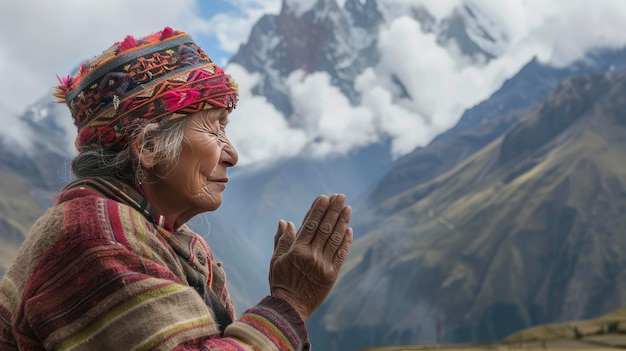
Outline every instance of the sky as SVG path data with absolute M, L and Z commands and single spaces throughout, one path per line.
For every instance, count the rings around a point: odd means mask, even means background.
M 432 35 L 421 32 L 418 22 L 408 17 L 393 15 L 394 19 L 381 29 L 379 45 L 382 55 L 379 65 L 365 71 L 355 82 L 355 88 L 364 95 L 362 106 L 351 106 L 346 97 L 330 84 L 330 77 L 324 73 L 305 74 L 296 71 L 284 81 L 301 122 L 295 127 L 262 97 L 250 93 L 259 78 L 236 64 L 225 68 L 239 82 L 242 102 L 232 115 L 228 133 L 240 154 L 240 164 L 245 165 L 294 156 L 303 153 L 322 157 L 335 153 L 345 153 L 383 138 L 392 140 L 394 157 L 400 156 L 428 142 L 438 134 L 454 126 L 464 110 L 487 98 L 531 59 L 537 56 L 542 62 L 562 66 L 582 57 L 587 50 L 601 46 L 620 47 L 626 44 L 626 2 L 609 0 L 586 1 L 578 0 L 472 0 L 507 39 L 498 58 L 488 63 L 473 61 L 461 56 L 453 46 L 441 47 Z M 162 0 L 56 0 L 3 1 L 0 5 L 0 96 L 0 133 L 18 139 L 26 139 L 17 117 L 33 103 L 49 96 L 58 76 L 68 75 L 82 60 L 93 57 L 128 34 L 143 36 L 168 26 L 188 32 L 218 64 L 225 66 L 229 59 L 246 40 L 253 25 L 264 14 L 278 14 L 282 0 L 179 0 L 175 2 Z M 447 16 L 462 0 L 378 0 L 388 6 L 409 6 L 424 5 L 437 19 Z M 403 78 L 403 82 L 413 99 L 397 99 L 390 78 L 393 74 Z M 316 2 L 285 0 L 301 12 Z M 75 133 L 68 114 L 65 126 L 70 134 Z M 336 0 L 341 6 L 346 0 Z

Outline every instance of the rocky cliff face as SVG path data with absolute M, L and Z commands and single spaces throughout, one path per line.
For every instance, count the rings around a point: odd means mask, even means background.
M 346 2 L 347 11 L 341 10 L 335 0 L 321 0 L 312 2 L 313 6 L 306 8 L 299 8 L 296 3 L 284 2 L 280 14 L 264 16 L 253 28 L 248 42 L 240 48 L 231 61 L 245 67 L 248 71 L 261 73 L 263 78 L 254 91 L 257 95 L 263 95 L 288 117 L 294 112 L 285 83 L 286 77 L 298 69 L 308 73 L 323 71 L 330 74 L 333 84 L 339 87 L 343 93 L 353 101 L 357 98 L 353 85 L 355 78 L 366 68 L 377 62 L 377 54 L 375 50 L 376 34 L 382 18 L 375 1 L 368 1 L 364 6 L 359 0 Z
M 603 76 L 582 76 L 565 82 L 541 105 L 525 116 L 510 130 L 449 171 L 432 180 L 405 190 L 379 204 L 373 211 L 378 216 L 360 228 L 366 233 L 355 245 L 343 276 L 321 313 L 314 317 L 313 328 L 322 327 L 328 341 L 322 348 L 332 350 L 353 350 L 366 346 L 434 341 L 436 324 L 442 323 L 446 342 L 490 341 L 502 338 L 514 331 L 540 323 L 584 318 L 601 314 L 623 305 L 626 298 L 625 279 L 626 257 L 619 248 L 626 244 L 623 235 L 623 214 L 626 204 L 626 170 L 622 162 L 626 157 L 626 132 L 623 115 L 626 73 Z

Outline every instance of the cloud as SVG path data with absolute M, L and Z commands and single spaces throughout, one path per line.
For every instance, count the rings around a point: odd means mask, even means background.
M 259 74 L 251 74 L 238 64 L 230 64 L 225 69 L 238 82 L 240 99 L 236 109 L 230 115 L 227 133 L 229 138 L 239 153 L 239 166 L 254 164 L 270 163 L 295 156 L 301 152 L 308 142 L 308 137 L 303 130 L 291 127 L 287 122 L 283 115 L 270 104 L 265 97 L 253 95 L 251 91 L 261 78 Z
M 435 18 L 440 19 L 450 15 L 456 7 L 462 4 L 463 0 L 446 0 L 442 1 L 420 0 L 379 0 L 379 3 L 389 8 L 410 8 L 425 7 Z
M 302 126 L 309 137 L 308 154 L 317 157 L 333 154 L 344 154 L 353 149 L 367 145 L 378 140 L 378 136 L 373 114 L 366 108 L 358 106 L 352 106 L 347 98 L 343 95 L 339 89 L 331 84 L 331 76 L 325 72 L 317 72 L 307 76 L 301 71 L 295 71 L 287 80 L 287 85 L 294 108 L 293 120 Z
M 232 0 L 228 3 L 235 9 L 233 11 L 217 13 L 207 20 L 194 22 L 190 27 L 195 31 L 202 34 L 215 37 L 219 43 L 220 49 L 228 53 L 234 54 L 247 40 L 254 24 L 265 14 L 277 14 L 280 10 L 282 0 Z
M 408 8 L 424 7 L 439 20 L 451 14 L 455 8 L 465 3 L 477 6 L 484 14 L 507 34 L 510 40 L 508 54 L 517 53 L 521 51 L 530 52 L 536 56 L 543 62 L 561 66 L 566 65 L 579 58 L 590 49 L 598 47 L 623 47 L 626 43 L 626 37 L 622 34 L 626 28 L 626 3 L 609 0 L 601 0 L 593 2 L 581 0 L 555 0 L 547 2 L 540 0 L 512 0 L 503 2 L 498 0 L 451 0 L 439 1 L 417 0 L 377 0 L 384 10 L 393 17 L 409 14 Z M 394 7 L 402 9 L 390 11 Z
M 301 71 L 294 72 L 285 80 L 295 112 L 289 120 L 263 97 L 252 95 L 251 90 L 260 80 L 260 74 L 251 74 L 238 64 L 230 64 L 225 70 L 237 80 L 240 90 L 240 101 L 236 109 L 231 115 L 227 133 L 233 144 L 237 149 L 240 157 L 239 166 L 269 163 L 296 156 L 321 157 L 348 153 L 356 147 L 365 146 L 378 140 L 380 132 L 376 127 L 381 124 L 375 120 L 376 116 L 368 108 L 352 105 L 339 89 L 331 84 L 331 78 L 325 71 L 307 75 Z
M 371 68 L 357 80 L 357 89 L 363 92 L 363 106 L 353 106 L 337 87 L 332 85 L 330 75 L 325 72 L 317 72 L 307 75 L 302 71 L 293 72 L 285 81 L 295 113 L 288 120 L 268 102 L 265 97 L 252 95 L 251 90 L 258 82 L 260 78 L 259 74 L 251 74 L 237 64 L 231 64 L 226 69 L 237 81 L 240 88 L 240 103 L 231 116 L 227 134 L 240 154 L 240 166 L 268 163 L 295 156 L 322 157 L 345 154 L 357 148 L 366 146 L 383 138 L 392 139 L 392 151 L 398 156 L 409 152 L 414 146 L 413 138 L 417 135 L 420 140 L 431 136 L 423 118 L 405 108 L 394 104 L 392 94 L 387 90 L 374 84 L 378 79 Z
M 233 0 L 228 3 L 236 10 L 231 13 L 219 13 L 209 18 L 202 17 L 201 7 L 206 4 L 193 0 L 182 0 L 175 3 L 164 0 L 95 0 L 91 1 L 67 0 L 53 1 L 25 0 L 21 1 L 7 1 L 0 3 L 0 31 L 6 35 L 0 36 L 0 76 L 4 77 L 0 88 L 0 123 L 4 123 L 0 133 L 24 141 L 29 136 L 19 132 L 22 128 L 15 127 L 17 118 L 31 104 L 50 94 L 57 81 L 55 74 L 62 76 L 70 73 L 81 61 L 96 56 L 114 42 L 122 39 L 127 35 L 144 36 L 168 26 L 190 32 L 197 40 L 205 34 L 216 37 L 223 48 L 231 54 L 247 39 L 252 26 L 264 13 L 279 12 L 281 0 Z M 76 133 L 70 123 L 69 134 Z
M 375 88 L 390 91 L 394 90 L 391 77 L 395 77 L 401 81 L 409 97 L 397 99 L 392 103 L 389 98 L 383 99 L 389 103 L 388 109 L 402 108 L 413 114 L 417 120 L 410 126 L 408 118 L 404 118 L 402 129 L 407 135 L 396 134 L 397 150 L 409 151 L 419 145 L 426 143 L 437 135 L 453 126 L 465 109 L 487 98 L 499 85 L 502 81 L 518 68 L 510 64 L 511 70 L 502 75 L 503 66 L 496 61 L 482 67 L 477 67 L 457 58 L 448 50 L 438 45 L 434 34 L 426 34 L 420 31 L 418 22 L 408 17 L 400 17 L 387 28 L 381 31 L 379 41 L 379 48 L 382 55 L 377 74 L 383 77 L 378 85 L 370 84 L 369 89 Z M 369 92 L 363 85 L 361 89 L 367 94 L 381 94 L 382 92 Z M 412 38 L 409 45 L 396 38 Z M 519 65 L 523 64 L 527 60 L 520 60 Z
M 362 93 L 363 108 L 367 109 L 373 117 L 377 130 L 379 134 L 391 140 L 393 156 L 400 156 L 412 151 L 416 144 L 415 140 L 427 140 L 433 137 L 432 132 L 432 128 L 428 128 L 428 122 L 424 117 L 401 106 L 395 103 L 393 94 L 389 90 L 378 84 L 380 76 L 374 69 L 368 68 L 361 76 L 356 79 L 355 86 L 356 90 Z
M 600 47 L 623 47 L 626 43 L 626 38 L 623 34 L 626 30 L 626 3 L 605 0 L 592 2 L 574 1 L 570 2 L 560 1 L 558 6 L 554 4 L 546 6 L 544 20 L 533 25 L 527 25 L 530 29 L 527 34 L 520 35 L 521 44 L 536 45 L 531 43 L 536 39 L 541 46 L 547 49 L 542 59 L 555 65 L 560 66 L 566 65 L 583 56 L 588 50 Z M 538 1 L 530 1 L 527 16 L 531 18 L 533 10 L 541 10 L 546 5 Z
M 534 57 L 547 64 L 555 66 L 563 66 L 581 58 L 591 49 L 602 47 L 623 47 L 626 43 L 626 4 L 607 1 L 590 2 L 576 1 L 531 1 L 520 0 L 503 2 L 495 0 L 474 0 L 475 4 L 505 33 L 508 39 L 502 56 L 488 63 L 478 62 L 462 57 L 455 46 L 443 47 L 438 45 L 434 34 L 426 34 L 420 31 L 419 23 L 407 16 L 400 16 L 381 30 L 378 45 L 381 57 L 378 67 L 366 70 L 357 81 L 355 87 L 364 94 L 362 107 L 372 112 L 377 123 L 382 123 L 378 128 L 381 134 L 392 138 L 394 155 L 401 155 L 426 144 L 439 134 L 454 126 L 464 111 L 487 98 Z M 445 1 L 431 2 L 419 1 L 438 17 L 448 14 L 459 1 Z M 393 83 L 394 78 L 401 81 L 411 98 L 398 98 L 399 87 Z M 385 4 L 401 4 L 414 7 L 419 2 L 399 0 L 385 0 Z
M 51 93 L 53 86 L 57 84 L 55 74 L 64 75 L 68 74 L 83 60 L 96 56 L 114 42 L 122 39 L 129 34 L 140 36 L 147 35 L 168 26 L 186 30 L 186 23 L 201 21 L 195 16 L 196 2 L 192 0 L 178 0 L 174 6 L 171 1 L 161 0 L 138 0 L 134 1 L 114 0 L 89 1 L 69 0 L 49 1 L 24 0 L 0 2 L 0 32 L 4 33 L 0 38 L 0 75 L 3 79 L 0 85 L 0 104 L 3 108 L 0 120 L 4 127 L 0 128 L 0 132 L 15 138 L 26 138 L 26 136 L 8 131 L 6 126 L 16 122 L 17 115 L 21 114 L 28 105 Z
M 380 64 L 364 72 L 355 82 L 355 88 L 363 94 L 362 106 L 351 106 L 346 98 L 332 85 L 328 74 L 319 72 L 307 76 L 297 71 L 285 80 L 297 115 L 287 120 L 262 97 L 254 96 L 249 92 L 260 78 L 233 64 L 226 69 L 239 81 L 242 92 L 241 104 L 234 114 L 229 129 L 240 151 L 242 165 L 269 161 L 301 154 L 321 156 L 333 153 L 342 153 L 389 137 L 396 156 L 409 152 L 416 146 L 424 145 L 457 122 L 464 110 L 487 98 L 535 55 L 543 62 L 563 66 L 579 58 L 590 49 L 601 46 L 620 47 L 626 44 L 626 2 L 567 0 L 544 1 L 540 0 L 470 0 L 506 34 L 507 41 L 503 47 L 502 56 L 488 63 L 476 62 L 461 56 L 453 44 L 443 48 L 437 44 L 434 35 L 422 33 L 417 22 L 397 11 L 393 12 L 397 18 L 381 29 L 378 45 L 381 52 Z M 169 0 L 137 0 L 130 2 L 121 0 L 97 1 L 60 0 L 55 2 L 26 0 L 0 3 L 0 30 L 7 35 L 0 36 L 0 74 L 3 78 L 0 91 L 2 133 L 25 138 L 14 124 L 16 118 L 28 105 L 49 93 L 56 82 L 55 74 L 67 74 L 83 59 L 92 57 L 127 34 L 146 35 L 168 25 L 201 36 L 213 38 L 225 52 L 233 53 L 247 40 L 251 28 L 262 15 L 280 12 L 281 0 L 233 0 L 228 3 L 232 10 L 206 14 L 201 11 L 206 4 L 191 0 L 181 0 L 174 7 Z M 424 6 L 439 19 L 449 15 L 462 0 L 433 1 L 419 0 L 378 0 L 386 6 Z M 399 78 L 411 98 L 401 97 L 393 78 Z M 69 134 L 75 133 L 71 123 L 67 123 Z
M 572 1 L 557 1 L 551 2 L 514 0 L 504 3 L 494 0 L 474 0 L 474 4 L 503 32 L 508 41 L 504 43 L 502 56 L 487 63 L 474 61 L 461 55 L 453 43 L 443 48 L 437 42 L 435 35 L 421 32 L 419 23 L 407 16 L 400 16 L 381 29 L 378 45 L 381 55 L 380 65 L 366 70 L 355 82 L 355 89 L 362 94 L 362 105 L 353 107 L 336 87 L 332 86 L 328 74 L 319 71 L 306 76 L 301 72 L 295 72 L 285 81 L 296 114 L 290 117 L 291 126 L 279 112 L 264 107 L 265 120 L 279 121 L 277 130 L 284 130 L 287 135 L 298 135 L 297 142 L 253 142 L 257 137 L 247 132 L 244 139 L 255 145 L 245 162 L 254 163 L 254 155 L 266 160 L 272 152 L 261 150 L 274 150 L 277 156 L 285 157 L 289 154 L 322 157 L 332 154 L 342 154 L 385 138 L 391 140 L 393 156 L 400 156 L 428 143 L 439 134 L 454 126 L 465 110 L 486 99 L 535 56 L 544 62 L 554 65 L 564 65 L 582 57 L 587 50 L 600 46 L 623 46 L 626 41 L 620 34 L 624 32 L 626 3 L 617 9 L 607 1 L 597 2 L 592 6 L 587 3 Z M 409 6 L 423 5 L 438 18 L 448 16 L 461 0 L 443 1 L 383 0 L 386 6 L 396 5 Z M 394 79 L 400 80 L 409 97 L 400 97 L 399 88 Z M 279 133 L 275 133 L 270 140 L 282 140 Z M 249 80 L 244 84 L 256 84 L 254 80 Z

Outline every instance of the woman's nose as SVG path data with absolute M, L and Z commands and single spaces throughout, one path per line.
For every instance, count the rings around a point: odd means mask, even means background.
M 235 148 L 232 144 L 228 144 L 223 147 L 221 157 L 221 162 L 226 163 L 227 167 L 231 167 L 236 165 L 238 161 L 238 154 Z

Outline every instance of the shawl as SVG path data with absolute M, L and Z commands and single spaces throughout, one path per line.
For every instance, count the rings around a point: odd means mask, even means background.
M 0 349 L 5 350 L 243 350 L 310 350 L 306 326 L 295 310 L 282 299 L 267 296 L 235 320 L 232 302 L 226 286 L 226 273 L 216 262 L 205 240 L 186 226 L 171 232 L 156 224 L 126 200 L 112 199 L 88 186 L 78 186 L 62 192 L 54 205 L 33 226 L 10 268 L 0 282 Z M 216 313 L 203 295 L 202 288 L 214 295 L 234 320 L 221 333 Z

